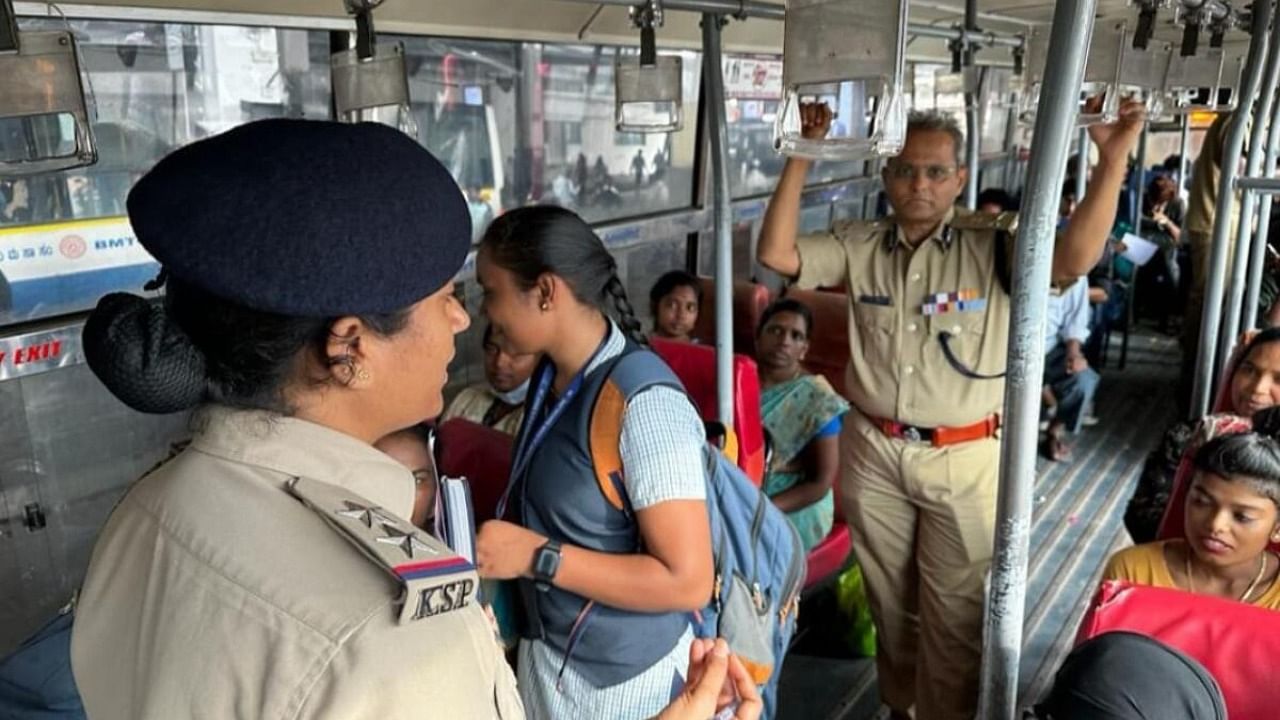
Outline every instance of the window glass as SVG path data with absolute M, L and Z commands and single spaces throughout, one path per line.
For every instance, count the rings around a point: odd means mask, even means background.
M 780 56 L 726 55 L 723 62 L 729 149 L 729 176 L 734 198 L 771 193 L 776 185 L 786 158 L 773 149 L 774 124 L 782 103 L 782 60 Z M 865 161 L 814 162 L 807 181 L 811 184 L 851 178 L 864 173 Z M 852 102 L 847 102 L 848 107 L 835 107 L 836 123 L 850 121 L 854 111 Z M 841 97 L 850 101 L 848 92 Z
M 158 271 L 154 261 L 139 247 L 126 219 L 125 201 L 131 184 L 162 156 L 182 145 L 253 120 L 280 116 L 322 119 L 330 117 L 329 32 L 209 25 L 78 20 L 70 22 L 78 38 L 96 111 L 94 130 L 101 160 L 93 167 L 25 178 L 0 178 L 0 267 L 11 292 L 0 292 L 0 324 L 85 310 L 107 291 L 137 290 Z M 684 128 L 673 134 L 617 133 L 614 128 L 614 65 L 619 53 L 633 58 L 635 49 L 387 35 L 386 42 L 404 42 L 418 139 L 444 162 L 468 197 L 477 237 L 491 219 L 506 209 L 536 202 L 559 202 L 596 222 L 691 206 L 701 56 L 683 51 Z M 0 134 L 0 156 L 21 155 L 29 139 Z M 22 29 L 60 29 L 62 20 L 23 18 Z M 58 123 L 50 123 L 48 144 L 57 140 Z
M 446 163 L 470 199 L 477 238 L 491 219 L 508 208 L 548 201 L 574 209 L 591 223 L 691 206 L 693 197 L 693 175 L 700 55 L 682 51 L 684 120 L 682 131 L 669 134 L 618 133 L 615 129 L 614 67 L 619 53 L 633 59 L 631 48 L 447 39 L 405 36 L 396 38 L 404 43 L 411 76 L 411 95 L 422 142 Z

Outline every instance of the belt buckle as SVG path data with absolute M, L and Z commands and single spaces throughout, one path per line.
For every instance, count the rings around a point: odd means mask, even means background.
M 920 442 L 922 439 L 921 433 L 916 427 L 908 426 L 903 430 L 902 435 L 904 439 L 910 442 Z

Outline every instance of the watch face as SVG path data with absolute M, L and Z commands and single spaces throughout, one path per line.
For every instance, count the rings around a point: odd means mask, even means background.
M 535 566 L 535 574 L 541 579 L 549 580 L 555 576 L 560 560 L 560 554 L 558 548 L 547 547 L 545 546 L 539 549 Z

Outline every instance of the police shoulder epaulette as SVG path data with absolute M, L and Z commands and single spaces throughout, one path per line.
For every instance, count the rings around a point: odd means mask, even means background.
M 879 240 L 885 231 L 893 229 L 894 223 L 887 219 L 865 220 L 850 219 L 838 221 L 832 224 L 832 232 L 837 238 L 854 242 L 873 240 Z
M 335 485 L 305 478 L 294 478 L 287 483 L 288 492 L 314 511 L 376 565 L 391 575 L 404 589 L 399 619 L 402 624 L 461 609 L 473 601 L 477 590 L 477 579 L 472 564 L 439 541 L 414 527 L 408 522 L 353 493 Z
M 954 228 L 964 230 L 986 230 L 1010 232 L 1016 231 L 1018 220 L 1018 214 L 1014 212 L 1004 212 L 997 215 L 964 211 L 957 211 L 950 224 Z

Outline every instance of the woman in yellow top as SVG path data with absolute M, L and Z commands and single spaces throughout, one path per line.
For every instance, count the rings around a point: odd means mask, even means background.
M 1253 430 L 1218 436 L 1201 447 L 1195 455 L 1195 473 L 1186 503 L 1184 539 L 1143 544 L 1119 552 L 1110 559 L 1103 577 L 1159 587 L 1175 588 L 1239 601 L 1280 611 L 1280 559 L 1267 545 L 1280 541 L 1280 408 L 1268 408 L 1253 415 Z

